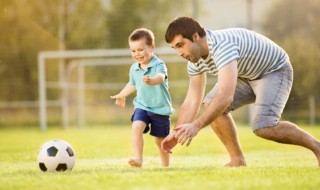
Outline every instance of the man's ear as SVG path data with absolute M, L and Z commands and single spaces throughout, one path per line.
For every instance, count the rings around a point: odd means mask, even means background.
M 193 34 L 192 38 L 194 42 L 199 40 L 200 37 L 197 32 Z

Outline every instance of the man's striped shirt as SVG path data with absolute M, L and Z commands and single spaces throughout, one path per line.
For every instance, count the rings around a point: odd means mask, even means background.
M 209 49 L 209 55 L 205 60 L 201 59 L 196 63 L 188 62 L 188 72 L 191 76 L 200 74 L 206 72 L 213 75 L 217 75 L 219 70 L 232 61 L 237 60 L 238 64 L 237 66 L 238 70 L 238 77 L 252 80 L 260 78 L 265 74 L 267 74 L 279 69 L 287 62 L 289 62 L 289 57 L 283 49 L 266 37 L 250 30 L 239 28 L 233 28 L 229 29 L 219 30 L 216 31 L 206 30 L 206 36 Z

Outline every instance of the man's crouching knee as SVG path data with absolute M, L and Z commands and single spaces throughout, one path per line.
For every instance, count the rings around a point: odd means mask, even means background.
M 272 136 L 273 131 L 274 133 L 274 127 L 277 126 L 279 122 L 273 118 L 271 117 L 266 117 L 262 120 L 254 120 L 253 124 L 252 122 L 252 127 L 254 134 L 262 138 L 269 139 L 270 139 L 270 135 Z

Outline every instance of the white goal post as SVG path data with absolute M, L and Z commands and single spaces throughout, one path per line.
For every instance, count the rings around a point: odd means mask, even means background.
M 78 89 L 80 99 L 84 100 L 84 90 L 88 87 L 83 79 L 83 68 L 90 66 L 105 65 L 133 64 L 133 61 L 129 49 L 101 49 L 97 50 L 79 50 L 57 51 L 43 51 L 38 54 L 38 71 L 39 93 L 39 112 L 40 126 L 41 130 L 47 130 L 47 107 L 62 107 L 62 126 L 67 129 L 68 125 L 68 89 L 73 88 Z M 54 63 L 59 65 L 59 81 L 55 82 L 48 82 L 46 79 L 46 67 L 49 59 L 57 59 L 62 61 L 56 62 Z M 155 52 L 158 55 L 166 62 L 185 62 L 176 53 L 174 49 L 170 48 L 157 48 Z M 63 90 L 62 97 L 58 100 L 47 100 L 47 88 L 59 88 Z M 78 68 L 78 81 L 76 84 L 68 82 L 68 73 L 69 73 L 76 68 Z M 84 110 L 83 101 L 79 101 L 79 111 L 83 116 Z M 68 65 L 62 60 L 67 59 L 73 60 Z M 82 126 L 82 121 L 83 117 L 79 117 L 79 122 Z M 99 84 L 90 84 L 99 86 Z

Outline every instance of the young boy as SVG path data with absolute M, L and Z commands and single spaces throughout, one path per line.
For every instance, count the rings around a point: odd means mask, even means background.
M 133 99 L 134 108 L 134 112 L 131 119 L 132 123 L 132 138 L 134 158 L 129 159 L 128 164 L 133 167 L 141 167 L 143 163 L 143 145 L 144 147 L 143 133 L 147 133 L 151 127 L 150 135 L 155 136 L 155 142 L 159 149 L 162 165 L 168 167 L 170 155 L 161 149 L 161 143 L 165 137 L 169 134 L 170 128 L 170 115 L 173 111 L 171 100 L 168 89 L 168 82 L 167 69 L 164 62 L 161 60 L 153 53 L 155 48 L 154 35 L 150 30 L 144 28 L 133 30 L 133 32 L 129 37 L 129 44 L 132 57 L 136 62 L 131 66 L 129 76 L 130 76 L 130 80 L 120 93 L 110 97 L 116 100 L 116 104 L 122 107 L 125 107 L 125 98 L 130 94 L 136 90 L 138 95 Z

